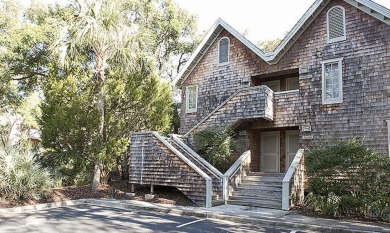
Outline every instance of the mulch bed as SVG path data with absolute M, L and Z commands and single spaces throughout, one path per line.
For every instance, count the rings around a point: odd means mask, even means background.
M 130 185 L 127 186 L 127 180 L 115 180 L 106 185 L 102 185 L 97 192 L 92 192 L 90 185 L 80 186 L 71 186 L 56 188 L 53 189 L 51 194 L 44 199 L 38 200 L 4 200 L 0 199 L 0 208 L 8 208 L 20 206 L 30 205 L 63 201 L 90 198 L 111 198 L 127 200 L 133 200 L 146 201 L 144 198 L 146 194 L 150 194 L 150 186 L 143 186 L 139 185 L 135 186 L 135 196 L 131 197 L 125 194 L 131 192 Z M 146 202 L 150 202 L 164 204 L 170 204 L 182 206 L 194 206 L 195 204 L 177 189 L 173 187 L 155 186 L 154 189 L 154 193 L 158 197 Z

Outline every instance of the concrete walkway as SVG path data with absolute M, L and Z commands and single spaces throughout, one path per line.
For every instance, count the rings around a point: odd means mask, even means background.
M 139 201 L 127 200 L 103 199 L 83 199 L 73 201 L 44 204 L 33 206 L 19 207 L 8 209 L 0 209 L 0 213 L 12 212 L 13 213 L 59 207 L 73 205 L 86 204 L 132 210 L 145 210 L 190 216 L 194 216 L 202 218 L 212 218 L 237 222 L 257 224 L 264 226 L 281 227 L 285 227 L 294 229 L 305 230 L 320 232 L 390 232 L 390 224 L 380 224 L 368 222 L 352 221 L 346 221 L 329 219 L 317 218 L 305 216 L 293 211 L 286 211 L 270 209 L 229 205 L 223 205 L 210 208 L 196 207 L 188 207 L 151 203 Z

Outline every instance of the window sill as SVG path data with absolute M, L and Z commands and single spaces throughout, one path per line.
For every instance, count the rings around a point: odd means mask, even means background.
M 220 68 L 220 66 L 225 66 L 229 65 L 229 62 L 225 62 L 223 63 L 219 63 L 217 64 Z
M 274 92 L 275 95 L 279 94 L 283 94 L 294 93 L 299 92 L 299 89 L 294 90 L 284 91 Z
M 187 114 L 194 113 L 198 112 L 197 111 L 197 109 L 188 109 L 188 111 L 187 109 L 185 113 Z
M 344 36 L 340 37 L 331 39 L 327 39 L 327 44 L 329 44 L 337 42 L 345 41 L 346 40 L 346 36 Z
M 344 102 L 341 100 L 326 100 L 328 101 L 323 101 L 322 104 L 325 105 L 337 104 L 341 104 Z

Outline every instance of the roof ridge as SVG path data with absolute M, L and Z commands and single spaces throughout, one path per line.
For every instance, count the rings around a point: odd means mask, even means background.
M 221 18 L 217 19 L 204 38 L 190 57 L 187 62 L 177 75 L 173 81 L 173 85 L 177 85 L 178 81 L 180 86 L 192 71 L 198 62 L 209 48 L 224 28 L 227 31 L 239 40 L 263 60 L 269 64 L 276 64 L 312 22 L 317 16 L 317 14 L 332 0 L 316 0 L 288 33 L 274 50 L 273 52 L 266 53 L 263 51 L 256 45 L 232 27 Z M 356 8 L 361 9 L 359 5 L 360 4 L 371 10 L 367 13 L 376 18 L 390 25 L 390 10 L 387 8 L 371 0 L 343 0 Z M 383 16 L 382 18 L 378 16 L 378 14 Z M 375 12 L 371 12 L 372 9 Z M 205 53 L 199 53 L 203 51 Z

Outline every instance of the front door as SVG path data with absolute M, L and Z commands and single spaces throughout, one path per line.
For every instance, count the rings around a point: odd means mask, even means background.
M 280 172 L 279 165 L 280 151 L 279 144 L 280 146 L 279 139 L 280 137 L 279 132 L 265 132 L 261 133 L 261 145 L 260 166 L 260 171 L 265 172 Z
M 289 167 L 295 156 L 299 148 L 299 131 L 297 130 L 293 130 L 289 131 L 286 131 L 286 172 Z

